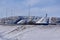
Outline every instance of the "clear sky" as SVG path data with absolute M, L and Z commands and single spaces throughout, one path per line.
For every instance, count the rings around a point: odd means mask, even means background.
M 8 16 L 6 17 L 11 16 L 28 16 L 29 10 L 30 7 L 30 15 L 33 16 L 44 16 L 47 12 L 48 16 L 52 17 L 50 16 L 60 17 L 60 0 L 0 0 L 0 19 L 1 17 L 5 17 Z

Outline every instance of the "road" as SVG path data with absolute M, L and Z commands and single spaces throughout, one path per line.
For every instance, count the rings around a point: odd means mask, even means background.
M 60 25 L 0 25 L 0 40 L 60 40 Z

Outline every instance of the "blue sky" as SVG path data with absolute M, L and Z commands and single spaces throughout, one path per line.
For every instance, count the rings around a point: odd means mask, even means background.
M 53 16 L 58 17 L 60 17 L 60 0 L 0 0 L 0 19 L 1 17 L 5 17 L 8 16 L 6 17 L 13 16 L 28 16 L 29 10 L 30 7 L 30 15 L 33 16 L 43 16 L 47 13 L 49 17 L 55 17 Z M 7 15 L 6 16 L 6 14 L 7 14 Z

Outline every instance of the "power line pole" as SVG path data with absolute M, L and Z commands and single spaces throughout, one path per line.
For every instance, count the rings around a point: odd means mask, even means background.
M 6 9 L 6 19 L 7 17 L 7 7 Z
M 13 16 L 13 8 L 11 8 L 11 16 Z
M 28 11 L 29 9 L 28 13 L 29 18 L 30 16 L 30 4 L 29 6 L 29 7 Z
M 48 16 L 46 12 L 46 18 Z

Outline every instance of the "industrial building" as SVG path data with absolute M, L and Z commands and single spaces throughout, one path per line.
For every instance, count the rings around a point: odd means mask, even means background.
M 18 25 L 23 24 L 29 24 L 33 25 L 44 24 L 60 24 L 60 18 L 54 17 L 49 18 L 51 17 L 47 17 L 47 14 L 45 17 L 41 17 L 31 16 L 17 16 L 5 18 L 0 19 L 0 24 L 16 24 L 14 25 L 20 24 Z

